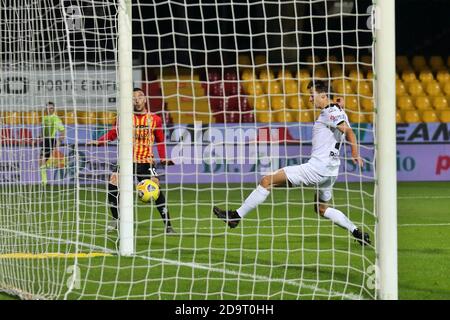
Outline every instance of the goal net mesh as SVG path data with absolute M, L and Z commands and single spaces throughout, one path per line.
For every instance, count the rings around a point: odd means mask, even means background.
M 176 165 L 161 166 L 158 148 L 154 147 L 156 167 L 175 233 L 166 233 L 163 221 L 154 203 L 141 203 L 135 195 L 134 224 L 135 254 L 130 257 L 119 256 L 119 231 L 110 229 L 111 220 L 107 194 L 110 175 L 118 170 L 119 151 L 117 140 L 98 147 L 91 144 L 117 124 L 119 81 L 118 69 L 118 2 L 99 0 L 38 1 L 34 0 L 0 0 L 0 290 L 25 298 L 64 299 L 376 299 L 375 270 L 376 246 L 359 246 L 350 233 L 315 213 L 315 186 L 273 189 L 267 200 L 232 229 L 212 214 L 213 205 L 229 210 L 238 208 L 264 175 L 286 166 L 306 163 L 311 153 L 312 127 L 320 112 L 310 103 L 307 85 L 312 80 L 324 80 L 329 84 L 331 97 L 343 105 L 357 137 L 364 165 L 360 170 L 352 161 L 349 144 L 343 146 L 340 153 L 341 166 L 330 205 L 345 213 L 358 227 L 375 239 L 374 116 L 373 36 L 371 1 L 342 0 L 332 1 L 212 1 L 132 1 L 133 85 L 142 89 L 146 95 L 148 110 L 162 118 L 167 155 Z M 48 102 L 52 102 L 64 131 L 58 126 L 50 140 L 44 136 Z M 55 141 L 51 148 L 45 148 L 48 140 Z

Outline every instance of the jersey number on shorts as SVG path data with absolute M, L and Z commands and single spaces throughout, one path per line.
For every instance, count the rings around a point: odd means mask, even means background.
M 152 167 L 148 169 L 150 170 L 149 171 L 152 176 L 157 176 L 156 168 Z

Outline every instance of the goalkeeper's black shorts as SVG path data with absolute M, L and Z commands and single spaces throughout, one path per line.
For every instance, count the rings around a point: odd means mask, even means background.
M 56 139 L 54 138 L 44 138 L 41 145 L 41 158 L 49 159 L 50 156 L 52 152 L 56 145 Z
M 133 166 L 133 172 L 139 182 L 146 179 L 150 179 L 152 177 L 158 177 L 154 164 L 146 163 L 134 163 Z

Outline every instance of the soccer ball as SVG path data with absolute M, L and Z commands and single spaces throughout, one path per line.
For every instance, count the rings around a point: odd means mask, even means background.
M 158 199 L 160 192 L 159 186 L 153 181 L 151 179 L 147 179 L 140 182 L 139 183 L 136 188 L 138 192 L 138 196 L 141 201 L 146 203 L 150 201 L 151 199 L 156 200 Z

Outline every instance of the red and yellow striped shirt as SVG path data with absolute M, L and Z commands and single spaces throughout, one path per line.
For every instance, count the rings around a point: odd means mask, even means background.
M 164 140 L 164 132 L 162 126 L 162 119 L 157 115 L 149 113 L 143 114 L 133 114 L 133 163 L 153 163 L 154 155 L 152 149 L 155 142 L 158 149 L 158 152 L 161 159 L 166 159 L 166 152 Z M 112 129 L 98 139 L 99 142 L 104 142 L 116 140 L 118 135 L 117 121 Z

